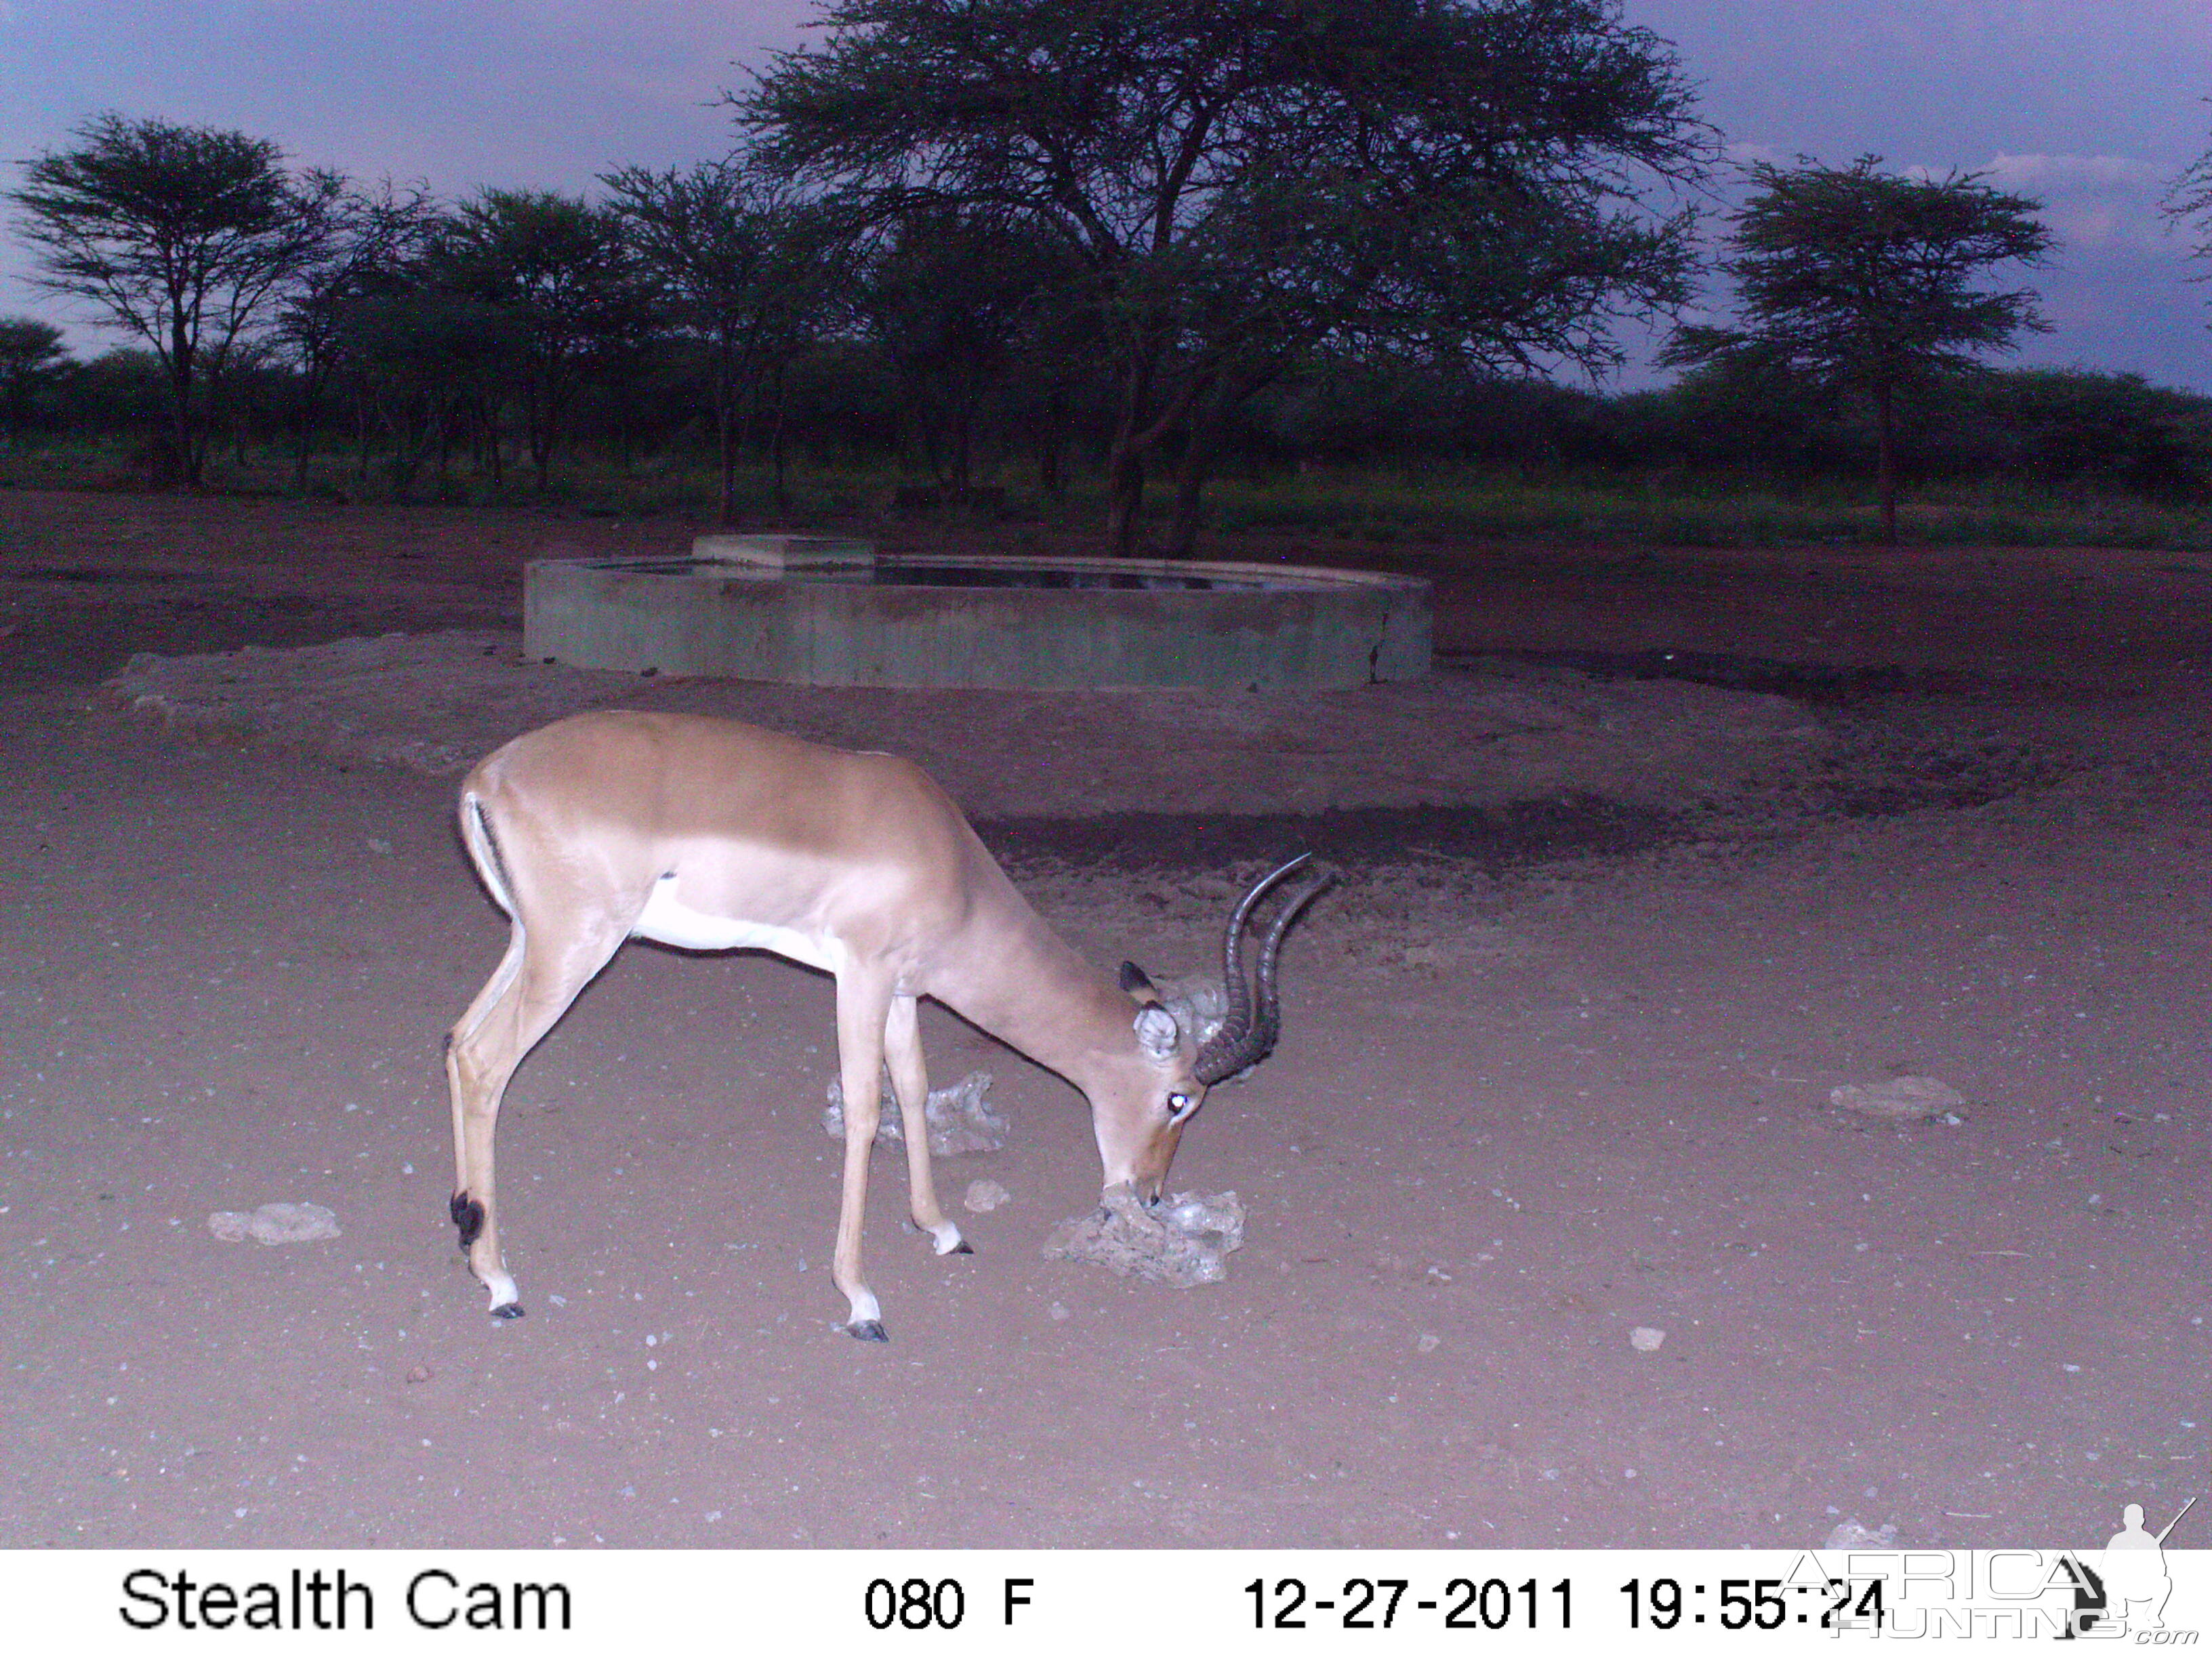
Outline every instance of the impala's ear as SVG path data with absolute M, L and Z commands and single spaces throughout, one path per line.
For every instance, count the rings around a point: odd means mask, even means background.
M 1139 1012 L 1133 1022 L 1133 1028 L 1140 1046 L 1150 1057 L 1156 1060 L 1165 1060 L 1176 1054 L 1180 1042 L 1180 1029 L 1174 1015 L 1156 1002 L 1148 1004 Z
M 1143 970 L 1133 963 L 1126 960 L 1120 965 L 1119 981 L 1121 989 L 1141 1003 L 1149 1005 L 1158 1003 L 1160 1000 L 1156 988 Z

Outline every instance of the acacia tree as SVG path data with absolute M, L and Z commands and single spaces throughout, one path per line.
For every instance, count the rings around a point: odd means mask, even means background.
M 522 407 L 525 437 L 540 489 L 546 488 L 581 373 L 591 361 L 614 356 L 633 345 L 647 324 L 651 295 L 627 259 L 622 221 L 614 212 L 556 192 L 486 189 L 456 208 L 437 231 L 431 263 L 434 282 L 453 297 L 486 306 L 501 319 L 514 343 L 514 388 Z
M 2209 150 L 2189 166 L 2172 183 L 2161 206 L 2161 213 L 2175 228 L 2192 236 L 2188 258 L 2212 267 L 2212 150 Z M 2212 269 L 2197 274 L 2192 280 L 2212 281 Z
M 1058 246 L 975 221 L 916 215 L 900 220 L 866 259 L 855 288 L 856 305 L 867 331 L 883 349 L 921 419 L 930 466 L 956 502 L 966 500 L 972 479 L 976 425 L 987 397 L 1006 381 L 1018 360 L 1052 349 L 1055 301 L 1071 274 Z
M 58 382 L 70 365 L 61 330 L 50 324 L 28 317 L 0 317 L 0 450 L 13 447 L 32 420 L 35 399 L 43 390 Z
M 296 376 L 299 429 L 295 457 L 296 484 L 304 490 L 325 394 L 355 332 L 351 320 L 365 300 L 413 283 L 436 222 L 436 208 L 427 185 L 418 182 L 400 188 L 387 179 L 373 189 L 347 188 L 331 207 L 327 235 L 288 283 L 276 334 Z
M 2203 267 L 2191 280 L 2212 283 L 2212 149 L 2209 149 L 2195 159 L 2172 183 L 2160 210 L 2172 228 L 2190 237 L 2189 258 Z
M 2025 196 L 1996 191 L 1973 174 L 1923 179 L 1881 172 L 1881 157 L 1865 155 L 1840 168 L 1802 158 L 1794 169 L 1759 162 L 1747 169 L 1756 192 L 1730 217 L 1729 256 L 1720 267 L 1737 285 L 1747 325 L 1741 329 L 1692 325 L 1676 331 L 1660 359 L 1675 367 L 1729 361 L 1847 389 L 1871 402 L 1877 430 L 1876 480 L 1884 541 L 1897 541 L 1897 420 L 1899 400 L 1943 380 L 1978 369 L 1981 353 L 2012 350 L 2020 331 L 2048 330 L 2031 289 L 1990 290 L 1981 286 L 1996 265 L 2041 264 L 2055 238 L 2033 217 L 2042 204 Z
M 783 362 L 813 335 L 836 278 L 836 264 L 827 257 L 832 240 L 812 211 L 770 179 L 726 160 L 659 172 L 631 166 L 602 176 L 612 210 L 626 225 L 630 245 L 650 268 L 679 324 L 707 345 L 720 471 L 718 521 L 731 523 L 735 508 L 735 471 L 748 404 L 758 404 L 766 380 L 772 425 L 770 445 L 780 501 L 783 494 Z
M 498 413 L 523 369 L 523 351 L 512 317 L 495 305 L 446 288 L 435 280 L 434 262 L 427 256 L 361 268 L 342 288 L 319 297 L 312 316 L 302 320 L 313 330 L 314 360 L 325 390 L 337 393 L 353 430 L 356 479 L 366 485 L 379 444 L 388 452 L 391 481 L 403 496 L 433 453 L 442 480 L 457 439 L 467 438 L 476 460 L 498 489 L 505 483 Z
M 167 380 L 174 464 L 190 484 L 200 481 L 210 418 L 231 359 L 270 312 L 286 283 L 313 256 L 329 233 L 331 209 L 345 187 L 339 174 L 314 169 L 292 178 L 276 143 L 238 133 L 106 112 L 75 130 L 76 148 L 45 153 L 25 166 L 23 185 L 8 196 L 21 211 L 18 230 L 40 256 L 34 287 L 91 306 L 107 325 L 143 339 L 157 355 Z
M 921 215 L 978 221 L 1057 245 L 1083 267 L 1098 343 L 1116 384 L 1109 458 L 1109 531 L 1117 549 L 1133 546 L 1147 465 L 1178 452 L 1201 478 L 1214 432 L 1243 401 L 1310 349 L 1352 337 L 1463 359 L 1604 364 L 1613 357 L 1607 317 L 1669 305 L 1682 295 L 1689 220 L 1645 210 L 1644 185 L 1698 173 L 1710 145 L 1671 48 L 1622 21 L 1616 0 L 830 0 L 822 46 L 784 54 L 732 101 L 763 162 L 804 185 L 842 197 L 864 223 Z

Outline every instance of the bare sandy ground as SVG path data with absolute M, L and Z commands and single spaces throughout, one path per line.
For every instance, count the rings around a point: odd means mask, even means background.
M 2096 1544 L 2134 1501 L 2160 1526 L 2212 1471 L 2205 997 L 2212 946 L 2201 574 L 2160 556 L 1885 556 L 1466 549 L 1442 606 L 1458 667 L 1369 705 L 788 691 L 548 678 L 511 659 L 516 563 L 547 539 L 639 548 L 681 541 L 676 528 L 12 493 L 0 501 L 0 1545 L 1805 1545 L 1851 1519 L 1915 1545 Z M 945 1185 L 996 1180 L 1012 1200 L 964 1223 L 980 1254 L 941 1261 L 906 1232 L 896 1157 L 878 1161 L 868 1255 L 893 1341 L 852 1342 L 827 1274 L 836 1161 L 817 1120 L 834 1047 L 827 981 L 773 957 L 625 950 L 517 1079 L 501 1128 L 510 1250 L 531 1317 L 495 1324 L 454 1248 L 439 1037 L 498 957 L 504 928 L 460 861 L 449 824 L 452 765 L 556 708 L 611 702 L 706 707 L 922 758 L 962 796 L 1042 908 L 1087 951 L 1173 971 L 1209 957 L 1230 881 L 1294 839 L 1322 845 L 1349 878 L 1286 951 L 1285 1040 L 1253 1081 L 1216 1094 L 1185 1141 L 1173 1184 L 1243 1196 L 1249 1239 L 1222 1285 L 1167 1291 L 1041 1255 L 1046 1233 L 1096 1194 L 1097 1162 L 1073 1091 L 945 1016 L 924 1026 L 936 1075 L 988 1068 L 1015 1130 L 1005 1151 L 945 1164 Z M 1834 1086 L 1935 1074 L 1966 1097 L 1955 1121 L 1882 1122 L 1829 1104 Z M 327 1206 L 340 1237 L 275 1247 L 217 1240 L 206 1218 L 275 1200 Z M 1705 683 L 1608 676 L 1662 649 L 1710 654 Z

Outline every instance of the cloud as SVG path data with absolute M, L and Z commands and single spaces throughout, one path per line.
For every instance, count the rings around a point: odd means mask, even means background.
M 1724 143 L 1722 153 L 1725 161 L 1739 167 L 1747 167 L 1757 164 L 1766 164 L 1786 167 L 1796 165 L 1800 158 L 1794 153 L 1772 144 L 1747 140 L 1735 140 Z
M 2158 209 L 2172 183 L 2172 171 L 2148 161 L 2123 155 L 2000 152 L 1980 165 L 1955 169 L 1915 163 L 1884 162 L 1884 170 L 1924 180 L 1972 174 L 1995 188 L 2031 198 L 2043 204 L 2039 216 L 2072 249 L 2171 254 L 2174 244 Z M 1741 167 L 1760 162 L 1793 167 L 1802 159 L 1767 144 L 1741 142 L 1726 146 L 1725 157 Z
M 2172 181 L 2167 172 L 2152 163 L 2124 156 L 2001 153 L 1976 170 L 1993 186 L 2034 198 L 2044 204 L 2040 217 L 2069 245 L 2077 248 L 2170 252 L 2172 244 L 2157 210 Z

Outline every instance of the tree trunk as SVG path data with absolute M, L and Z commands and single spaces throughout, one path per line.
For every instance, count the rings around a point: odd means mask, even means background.
M 1897 510 L 1899 489 L 1897 474 L 1893 387 L 1885 383 L 1875 388 L 1878 422 L 1877 487 L 1884 543 L 1893 546 L 1897 542 Z
M 1193 553 L 1203 498 L 1203 490 L 1218 449 L 1218 437 L 1225 419 L 1225 411 L 1218 402 L 1208 402 L 1195 411 L 1184 448 L 1177 465 L 1175 496 L 1165 555 L 1173 559 L 1186 559 Z
M 225 364 L 219 351 L 204 359 L 195 359 L 202 389 L 194 424 L 195 441 L 189 465 L 189 477 L 195 488 L 204 483 L 207 467 L 219 438 L 229 427 L 230 412 L 227 405 Z
M 426 416 L 418 420 L 416 400 L 410 396 L 399 400 L 397 414 L 387 421 L 387 429 L 393 446 L 391 472 L 395 495 L 403 501 L 411 499 L 413 488 L 433 435 Z
M 479 397 L 478 411 L 490 480 L 495 491 L 504 491 L 504 459 L 497 407 L 489 397 Z
M 1185 550 L 1194 530 L 1197 505 L 1212 453 L 1212 431 L 1238 398 L 1224 382 L 1218 366 L 1192 370 L 1160 410 L 1152 413 L 1152 391 L 1158 357 L 1140 374 L 1132 375 L 1124 398 L 1109 461 L 1109 530 L 1115 554 L 1125 555 L 1133 551 L 1144 486 L 1144 455 L 1178 428 L 1191 434 L 1195 455 L 1188 481 L 1180 471 L 1172 531 L 1182 537 Z
M 726 528 L 733 525 L 735 517 L 735 476 L 737 459 L 734 425 L 725 399 L 725 406 L 717 410 L 718 445 L 718 495 L 716 520 L 718 526 Z
M 526 438 L 535 475 L 535 489 L 541 495 L 549 489 L 552 446 L 550 422 L 539 412 L 534 411 L 526 421 Z
M 1139 514 L 1144 495 L 1145 477 L 1142 456 L 1117 436 L 1108 462 L 1108 513 L 1106 527 L 1110 553 L 1117 556 L 1127 556 L 1135 550 Z
M 550 465 L 556 446 L 558 426 L 564 389 L 561 383 L 561 365 L 556 358 L 525 375 L 524 441 L 535 472 L 535 489 L 542 495 L 549 489 Z
M 780 519 L 788 512 L 785 432 L 786 398 L 786 374 L 780 363 L 774 374 L 774 408 L 770 444 L 774 483 L 774 496 L 777 513 Z
M 716 521 L 718 527 L 727 528 L 734 522 L 735 477 L 737 452 L 734 410 L 734 374 L 730 342 L 718 338 L 713 386 L 719 471 L 719 485 Z
M 320 382 L 311 375 L 307 386 L 303 387 L 298 441 L 295 453 L 295 489 L 303 495 L 307 489 L 311 459 L 319 418 L 322 387 Z
M 172 479 L 180 476 L 185 484 L 195 486 L 200 482 L 195 462 L 191 395 L 194 361 L 193 344 L 180 318 L 173 324 L 169 358 L 172 413 L 171 442 L 174 451 L 168 468 Z
M 1123 384 L 1107 463 L 1108 517 L 1106 525 L 1110 554 L 1127 557 L 1135 551 L 1145 483 L 1145 451 L 1158 440 L 1158 422 L 1146 430 L 1153 379 L 1160 349 L 1147 334 L 1138 344 L 1135 355 L 1123 362 Z
M 1263 364 L 1256 368 L 1248 364 L 1240 374 L 1224 369 L 1212 382 L 1209 393 L 1194 402 L 1188 419 L 1186 443 L 1177 465 L 1176 490 L 1166 555 L 1177 560 L 1192 556 L 1203 501 L 1203 490 L 1218 453 L 1221 436 L 1232 413 L 1274 378 L 1274 371 Z

